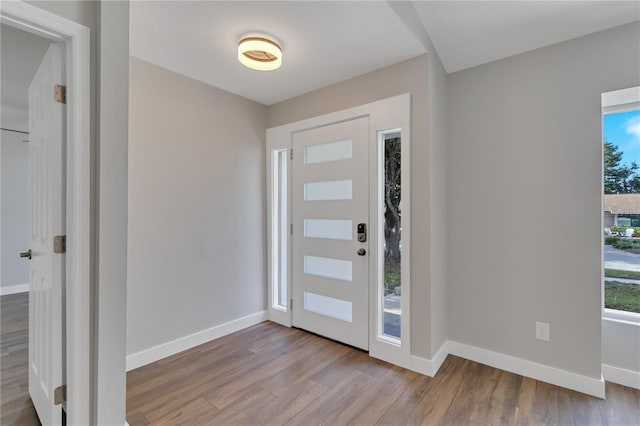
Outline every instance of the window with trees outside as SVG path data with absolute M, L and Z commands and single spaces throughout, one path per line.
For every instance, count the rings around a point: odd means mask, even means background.
M 633 313 L 640 313 L 640 109 L 603 113 L 604 189 L 604 308 L 612 310 Z
M 382 216 L 384 239 L 383 268 L 384 288 L 384 329 L 383 334 L 395 338 L 401 338 L 401 318 L 402 314 L 401 305 L 402 296 L 401 287 L 401 251 L 402 247 L 401 236 L 402 225 L 401 221 L 402 213 L 401 190 L 401 137 L 400 130 L 384 134 L 381 147 L 383 176 L 382 195 Z

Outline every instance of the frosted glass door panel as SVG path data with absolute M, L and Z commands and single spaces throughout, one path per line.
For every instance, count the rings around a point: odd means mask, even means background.
M 291 235 L 291 293 L 295 309 L 291 310 L 291 321 L 292 325 L 368 351 L 369 338 L 368 295 L 369 279 L 369 258 L 358 254 L 360 249 L 369 250 L 368 242 L 358 242 L 355 234 L 359 223 L 367 223 L 369 216 L 369 156 L 370 132 L 368 117 L 359 117 L 349 120 L 292 133 L 292 147 L 297 154 L 291 160 L 291 218 L 293 229 Z
M 307 201 L 335 200 L 352 200 L 352 179 L 346 179 L 344 180 L 323 181 L 317 182 L 308 182 L 304 184 L 304 199 Z
M 352 321 L 352 303 L 347 301 L 317 294 L 309 292 L 304 292 L 304 309 L 308 311 L 334 318 L 351 323 Z
M 344 260 L 329 258 L 304 255 L 304 273 L 307 274 L 347 281 L 352 281 L 352 262 L 348 260 Z
M 304 233 L 305 237 L 312 238 L 336 239 L 341 240 L 352 240 L 353 221 L 351 220 L 311 219 L 304 219 Z
M 309 164 L 348 159 L 352 158 L 352 140 L 342 140 L 344 141 L 333 142 L 322 144 L 312 145 L 305 147 L 305 164 Z

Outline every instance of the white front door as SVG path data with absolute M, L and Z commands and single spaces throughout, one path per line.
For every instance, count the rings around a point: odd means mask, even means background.
M 368 281 L 369 274 L 368 233 L 365 241 L 358 241 L 358 227 L 369 225 L 369 117 L 362 117 L 293 134 L 293 226 L 293 310 L 293 325 L 298 327 L 359 348 L 368 349 Z
M 64 105 L 54 100 L 54 86 L 63 83 L 62 47 L 53 43 L 49 48 L 29 87 L 29 163 L 31 230 L 30 241 L 31 247 L 29 301 L 29 393 L 42 424 L 47 425 L 61 424 L 61 405 L 54 405 L 54 390 L 63 384 L 63 302 L 64 254 L 54 254 L 54 236 L 65 234 L 64 207 L 63 139 L 65 114 Z

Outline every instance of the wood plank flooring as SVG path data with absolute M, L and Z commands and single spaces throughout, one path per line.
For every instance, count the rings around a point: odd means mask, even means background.
M 38 418 L 28 393 L 28 293 L 0 296 L 0 395 L 1 399 L 0 412 L 0 425 L 40 425 Z
M 452 356 L 448 357 L 434 379 L 373 359 L 365 353 L 302 331 L 266 322 L 132 371 L 128 374 L 127 419 L 132 426 L 152 424 L 219 425 L 375 425 L 640 425 L 640 391 L 613 384 L 606 384 L 607 399 L 603 400 Z
M 418 425 L 640 425 L 640 391 L 607 382 L 607 400 L 602 400 L 455 357 L 449 356 L 434 379 L 373 359 L 365 353 L 299 330 L 285 328 L 269 322 L 260 324 L 129 372 L 127 376 L 127 419 L 130 425 L 338 425 Z M 39 425 L 26 391 L 27 300 L 25 295 L 2 296 L 2 425 Z

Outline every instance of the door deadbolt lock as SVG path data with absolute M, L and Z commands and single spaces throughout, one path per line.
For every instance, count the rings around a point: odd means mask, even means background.
M 366 250 L 364 248 L 360 248 L 357 252 L 358 255 L 360 256 L 364 256 L 366 254 Z
M 32 259 L 32 250 L 30 249 L 26 252 L 21 252 L 20 255 L 21 258 L 25 258 Z
M 367 227 L 365 223 L 359 223 L 357 226 L 357 239 L 358 241 L 363 243 L 367 241 Z

